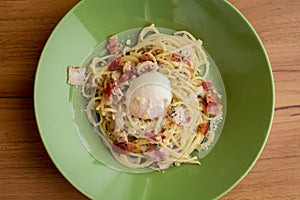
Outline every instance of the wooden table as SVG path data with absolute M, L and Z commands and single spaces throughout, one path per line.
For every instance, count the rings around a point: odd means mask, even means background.
M 51 161 L 41 141 L 35 120 L 33 105 L 33 87 L 36 68 L 41 51 L 50 33 L 59 21 L 78 0 L 55 0 L 49 1 L 25 0 L 21 1 L 13 0 L 0 0 L 0 61 L 1 65 L 0 82 L 0 199 L 86 199 L 83 195 L 74 188 L 59 172 Z M 294 0 L 285 1 L 279 0 L 230 0 L 246 17 L 254 27 L 261 38 L 267 50 L 272 66 L 276 90 L 276 103 L 275 114 L 272 129 L 266 146 L 260 158 L 248 175 L 231 191 L 221 199 L 300 199 L 300 193 L 300 61 L 300 0 Z

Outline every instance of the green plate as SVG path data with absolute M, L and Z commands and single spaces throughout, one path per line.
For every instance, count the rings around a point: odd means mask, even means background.
M 219 0 L 204 1 L 200 0 L 151 0 L 132 0 L 128 1 L 116 0 L 84 0 L 75 6 L 60 22 L 51 35 L 42 53 L 36 75 L 34 95 L 36 118 L 43 142 L 52 160 L 66 179 L 85 195 L 93 199 L 126 199 L 130 200 L 141 199 L 213 199 L 221 197 L 238 183 L 247 173 L 258 158 L 266 142 L 271 125 L 274 107 L 274 87 L 270 64 L 262 44 L 254 30 L 244 17 L 231 5 L 227 1 Z M 225 86 L 227 106 L 226 119 L 221 136 L 212 150 L 205 158 L 201 159 L 202 166 L 188 164 L 168 169 L 163 172 L 135 173 L 127 173 L 112 169 L 94 159 L 83 144 L 78 134 L 81 124 L 74 121 L 75 115 L 73 102 L 70 91 L 70 86 L 66 84 L 67 71 L 66 67 L 70 65 L 75 66 L 83 65 L 98 45 L 111 35 L 128 30 L 143 27 L 152 23 L 159 27 L 175 30 L 184 29 L 203 40 L 205 48 L 218 67 Z

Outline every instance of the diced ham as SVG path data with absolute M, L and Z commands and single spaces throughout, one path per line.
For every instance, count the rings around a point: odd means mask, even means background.
M 116 35 L 114 35 L 108 38 L 108 43 L 106 47 L 108 51 L 112 54 L 116 53 L 117 52 L 121 49 L 121 45 L 118 42 L 118 36 Z
M 121 56 L 115 56 L 109 59 L 109 61 L 108 70 L 112 71 L 117 70 L 121 68 L 122 58 Z
M 71 85 L 80 86 L 84 85 L 85 81 L 85 76 L 86 68 L 82 67 L 76 67 L 68 66 L 67 70 L 68 72 L 68 78 L 67 83 Z
M 202 83 L 203 89 L 207 91 L 215 89 L 214 88 L 213 83 L 210 81 L 203 81 Z
M 201 123 L 198 127 L 198 132 L 199 132 L 204 135 L 206 135 L 209 129 L 209 123 Z
M 217 103 L 211 102 L 213 103 L 208 103 L 206 106 L 205 110 L 204 110 L 206 114 L 213 115 L 218 115 L 222 110 L 222 105 L 221 105 Z

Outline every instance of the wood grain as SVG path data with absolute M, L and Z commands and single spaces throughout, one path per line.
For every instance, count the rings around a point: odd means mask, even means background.
M 275 113 L 271 132 L 265 148 L 258 161 L 250 172 L 235 188 L 221 199 L 299 199 L 300 195 L 300 131 L 300 87 L 300 47 L 299 43 L 300 35 L 300 1 L 279 1 L 266 0 L 262 1 L 256 0 L 252 1 L 233 0 L 229 1 L 238 8 L 251 23 L 260 37 L 267 51 L 272 67 L 275 84 Z
M 53 164 L 47 154 L 41 141 L 36 124 L 33 108 L 33 87 L 36 68 L 41 51 L 50 33 L 61 18 L 76 4 L 79 0 L 49 1 L 27 0 L 0 0 L 0 58 L 1 62 L 0 85 L 0 199 L 87 199 L 66 181 Z M 270 135 L 265 148 L 258 161 L 249 173 L 235 188 L 225 195 L 222 199 L 299 199 L 300 191 L 300 86 L 300 1 L 296 0 L 283 1 L 279 0 L 254 0 L 250 1 L 240 0 L 228 0 L 239 9 L 254 27 L 261 39 L 268 53 L 273 71 L 276 93 L 275 114 Z
M 0 74 L 0 97 L 32 97 L 33 93 L 33 87 L 36 68 L 40 54 L 49 35 L 59 21 L 79 0 L 57 1 L 43 1 L 35 0 L 11 1 L 5 0 L 0 2 L 0 9 L 1 13 L 0 24 L 1 29 L 0 36 L 0 42 L 1 46 L 0 50 L 1 68 L 2 70 Z

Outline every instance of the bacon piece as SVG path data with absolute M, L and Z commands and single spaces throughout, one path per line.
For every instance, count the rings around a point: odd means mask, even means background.
M 122 99 L 123 95 L 123 93 L 121 89 L 117 84 L 113 89 L 112 93 L 113 95 L 113 101 L 117 103 Z
M 219 103 L 219 98 L 217 93 L 212 92 L 208 92 L 206 95 L 206 99 L 207 103 Z
M 165 163 L 161 163 L 159 162 L 158 161 L 157 166 L 159 170 L 163 170 L 169 168 L 170 166 L 170 164 Z
M 130 61 L 126 61 L 128 62 L 125 62 L 122 69 L 124 73 L 125 73 L 132 70 L 132 66 L 133 67 L 131 62 Z
M 119 69 L 118 71 L 113 71 L 111 76 L 114 81 L 118 80 L 120 77 L 122 73 Z
M 114 132 L 117 132 L 115 131 L 119 132 L 124 128 L 124 124 L 123 113 L 121 112 L 117 112 L 113 114 L 114 124 Z M 124 135 L 125 133 L 123 130 L 121 134 Z
M 191 66 L 191 62 L 192 58 L 191 56 L 187 56 L 183 59 L 183 63 L 188 64 L 186 65 Z M 195 69 L 191 68 L 192 69 L 194 70 Z
M 202 111 L 206 112 L 207 104 L 206 100 L 201 99 L 203 98 L 198 98 L 200 104 L 202 104 Z
M 86 68 L 82 67 L 76 67 L 68 66 L 67 68 L 68 74 L 68 78 L 67 83 L 71 85 L 80 86 L 84 85 L 85 81 L 85 76 Z
M 108 51 L 112 54 L 116 53 L 117 52 L 121 49 L 121 45 L 118 42 L 118 36 L 116 35 L 112 35 L 112 36 L 108 38 L 108 43 L 106 47 Z
M 171 55 L 171 60 L 177 62 L 181 62 L 182 60 L 182 56 L 180 54 L 176 53 Z
M 125 73 L 121 75 L 120 79 L 118 81 L 119 84 L 124 82 L 127 81 L 132 78 L 132 77 L 137 75 L 137 72 L 135 68 L 133 68 L 129 71 L 126 71 Z
M 155 49 L 157 50 L 154 50 L 152 54 L 155 55 L 156 55 L 160 54 L 164 51 L 160 49 Z
M 207 91 L 215 89 L 214 88 L 213 83 L 210 81 L 203 81 L 202 83 L 203 89 Z
M 115 131 L 117 130 L 113 131 L 111 135 L 110 136 L 110 137 L 113 141 L 117 143 L 124 142 L 128 142 L 128 138 L 126 133 L 123 131 Z
M 140 148 L 137 144 L 131 143 L 127 143 L 127 147 L 126 150 L 130 152 L 139 153 L 141 153 L 141 149 Z
M 201 123 L 200 125 L 199 123 L 198 130 L 198 134 L 200 131 L 201 134 L 206 135 L 209 129 L 209 123 Z
M 162 139 L 161 135 L 156 134 L 152 132 L 146 132 L 145 135 L 146 137 L 156 142 L 158 142 L 162 140 Z
M 112 145 L 113 152 L 114 151 L 117 153 L 121 154 L 125 154 L 129 153 L 125 150 L 127 148 L 126 143 L 122 142 L 118 143 L 116 143 Z
M 106 86 L 104 90 L 104 100 L 107 102 L 111 102 L 112 98 L 112 93 L 115 86 L 112 82 L 108 82 L 106 85 Z
M 162 148 L 160 148 L 157 152 L 156 150 L 156 154 L 161 161 L 165 160 L 169 157 L 169 153 L 165 150 Z
M 132 77 L 132 74 L 130 73 L 124 73 L 124 75 L 123 73 L 118 81 L 118 83 L 122 83 L 128 80 Z
M 122 58 L 121 56 L 116 56 L 112 58 L 109 60 L 109 63 L 108 70 L 112 71 L 117 70 L 121 68 Z
M 120 154 L 128 154 L 130 152 L 139 153 L 141 152 L 139 146 L 135 144 L 131 143 L 119 142 L 118 143 L 114 143 L 114 145 L 112 147 L 114 151 Z
M 110 103 L 114 102 L 117 103 L 121 100 L 123 96 L 123 92 L 122 92 L 120 87 L 114 82 L 108 82 L 106 85 L 105 89 L 104 90 L 104 98 L 105 102 Z
M 191 118 L 192 117 L 188 116 L 188 112 L 181 106 L 179 106 L 173 107 L 172 105 L 172 109 L 169 112 L 169 119 L 179 125 L 184 124 L 186 124 L 190 122 Z
M 172 61 L 184 63 L 189 66 L 191 66 L 191 56 L 189 56 L 185 57 L 180 54 L 176 53 L 174 54 L 172 54 L 171 59 Z M 188 70 L 192 72 L 190 73 L 193 73 L 194 69 L 190 67 L 187 67 Z
M 96 90 L 98 86 L 96 84 L 88 83 L 85 85 L 85 89 L 89 90 L 90 91 L 96 91 Z
M 211 115 L 218 115 L 222 110 L 222 105 L 221 105 L 217 103 L 211 102 L 213 103 L 208 103 L 204 111 L 205 111 L 206 114 Z
M 140 62 L 151 61 L 153 60 L 152 56 L 148 53 L 146 53 L 142 54 L 139 58 L 139 60 Z
M 194 69 L 192 67 L 185 67 L 192 75 L 194 71 Z
M 130 71 L 136 71 L 136 64 L 131 62 L 132 61 L 128 61 L 126 62 L 125 62 L 122 69 L 124 74 L 125 73 L 126 73 Z
M 145 156 L 151 159 L 155 160 L 159 161 L 158 160 L 162 161 L 167 159 L 169 157 L 169 153 L 164 149 L 162 148 L 156 147 L 152 150 L 148 151 L 144 153 Z

